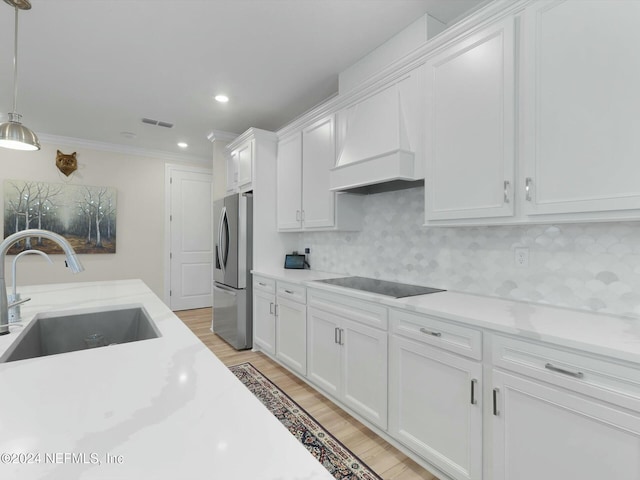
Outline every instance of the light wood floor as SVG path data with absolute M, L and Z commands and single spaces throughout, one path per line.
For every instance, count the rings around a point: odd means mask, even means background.
M 249 361 L 259 370 L 307 411 L 322 425 L 374 470 L 385 480 L 438 480 L 436 478 L 402 453 L 379 437 L 365 426 L 335 405 L 295 376 L 260 352 L 237 351 L 210 331 L 212 308 L 201 309 L 181 311 L 175 313 L 225 365 L 233 365 Z

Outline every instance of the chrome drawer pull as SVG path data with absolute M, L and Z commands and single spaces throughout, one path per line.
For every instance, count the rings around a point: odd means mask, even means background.
M 584 374 L 581 372 L 574 372 L 564 369 L 555 366 L 550 363 L 546 363 L 545 366 L 546 369 L 559 373 L 571 376 L 577 378 L 583 378 Z
M 266 286 L 266 283 L 260 282 L 257 283 L 261 286 Z
M 500 413 L 498 409 L 497 402 L 497 397 L 499 392 L 499 388 L 494 388 L 493 391 L 493 414 L 494 416 L 498 416 Z
M 506 180 L 504 182 L 504 203 L 509 203 L 510 199 L 509 198 L 509 190 L 510 182 Z
M 288 294 L 294 294 L 294 291 L 293 291 L 286 289 L 283 291 Z
M 442 334 L 439 332 L 430 331 L 424 328 L 420 328 L 420 332 L 437 337 L 441 337 Z

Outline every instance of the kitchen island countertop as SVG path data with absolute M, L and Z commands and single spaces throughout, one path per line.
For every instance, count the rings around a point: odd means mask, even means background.
M 176 479 L 194 480 L 241 479 L 328 479 L 333 478 L 280 423 L 191 332 L 141 280 L 45 285 L 18 288 L 23 297 L 30 296 L 33 300 L 22 306 L 23 324 L 31 321 L 36 313 L 109 307 L 119 305 L 143 305 L 163 336 L 149 340 L 0 364 L 0 382 L 2 393 L 0 420 L 0 478 L 27 480 L 107 479 L 111 480 Z M 0 337 L 0 356 L 16 340 L 22 328 L 12 325 L 11 334 Z

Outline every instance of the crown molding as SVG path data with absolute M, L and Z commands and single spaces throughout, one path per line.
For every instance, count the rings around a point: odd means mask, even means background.
M 212 142 L 219 141 L 223 142 L 226 144 L 230 143 L 234 140 L 239 136 L 237 133 L 230 132 L 218 130 L 213 130 L 207 135 L 207 139 Z
M 404 76 L 456 41 L 460 41 L 479 30 L 510 15 L 516 15 L 535 0 L 493 0 L 445 30 L 411 52 L 398 59 L 369 77 L 359 85 L 342 94 L 338 93 L 322 102 L 277 131 L 278 139 L 290 135 L 325 116 L 331 115 L 363 99 Z
M 254 138 L 258 139 L 262 141 L 277 141 L 277 135 L 273 132 L 252 127 L 247 130 L 235 138 L 232 142 L 227 145 L 226 149 L 232 150 L 244 143 L 246 141 Z
M 125 145 L 102 142 L 71 137 L 67 137 L 42 133 L 37 132 L 38 137 L 42 143 L 54 145 L 62 145 L 77 148 L 84 148 L 115 153 L 153 158 L 161 160 L 184 163 L 209 164 L 210 158 L 175 153 Z

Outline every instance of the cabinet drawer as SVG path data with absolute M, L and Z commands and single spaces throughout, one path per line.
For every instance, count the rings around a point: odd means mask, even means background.
M 352 320 L 381 329 L 386 330 L 388 326 L 388 309 L 384 306 L 374 303 L 365 301 L 347 296 L 310 289 L 307 294 L 308 305 L 334 314 Z
M 481 331 L 447 322 L 428 315 L 416 314 L 401 310 L 390 309 L 391 332 L 394 333 L 462 355 L 477 360 L 482 360 L 482 335 Z
M 278 281 L 277 284 L 277 293 L 278 297 L 282 298 L 286 298 L 300 303 L 306 303 L 306 288 L 303 286 L 291 283 Z
M 567 351 L 554 346 L 516 339 L 495 334 L 492 338 L 492 353 L 494 366 L 526 375 L 615 404 L 640 412 L 640 369 L 636 366 L 585 354 Z
M 275 286 L 276 282 L 272 279 L 264 277 L 254 276 L 253 281 L 253 289 L 259 290 L 275 294 Z

